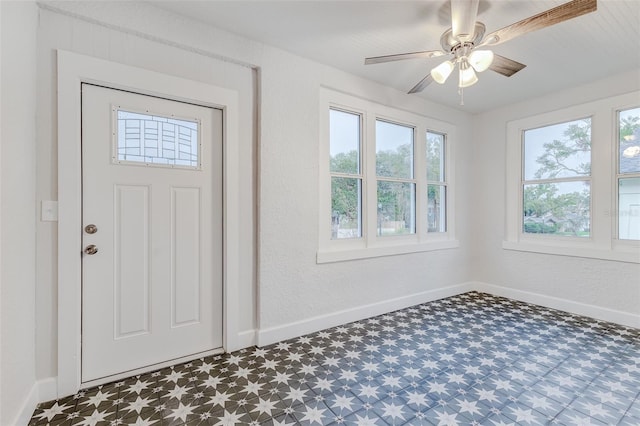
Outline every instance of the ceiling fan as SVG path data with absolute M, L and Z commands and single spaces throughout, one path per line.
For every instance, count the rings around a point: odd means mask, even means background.
M 489 34 L 485 37 L 485 24 L 476 21 L 479 0 L 451 0 L 451 15 L 452 27 L 443 33 L 440 40 L 442 50 L 433 50 L 373 57 L 365 58 L 365 65 L 409 59 L 438 57 L 448 55 L 454 56 L 437 66 L 410 90 L 409 94 L 423 91 L 433 80 L 442 85 L 457 66 L 459 69 L 458 78 L 459 91 L 474 84 L 478 81 L 476 73 L 489 69 L 505 76 L 509 77 L 523 69 L 526 65 L 496 54 L 490 50 L 478 49 L 497 45 L 529 32 L 551 26 L 596 10 L 598 0 L 573 0 L 510 25 Z

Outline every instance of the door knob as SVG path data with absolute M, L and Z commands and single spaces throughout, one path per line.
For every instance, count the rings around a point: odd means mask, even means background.
M 98 252 L 98 248 L 94 245 L 89 245 L 84 249 L 84 253 L 88 255 L 93 255 L 97 253 Z

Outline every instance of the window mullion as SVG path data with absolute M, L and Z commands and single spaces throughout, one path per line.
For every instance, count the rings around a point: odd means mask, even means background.
M 417 179 L 403 178 L 399 178 L 383 176 L 376 176 L 376 179 L 382 181 L 396 182 L 405 183 L 411 183 L 415 184 L 417 183 Z
M 339 173 L 341 172 L 330 172 L 331 177 L 353 178 L 363 179 L 363 175 L 361 174 Z
M 591 238 L 596 246 L 606 249 L 611 249 L 616 234 L 615 229 L 615 216 L 606 212 L 615 211 L 615 194 L 612 190 L 612 178 L 615 174 L 615 163 L 614 148 L 618 143 L 611 143 L 616 127 L 613 113 L 610 108 L 602 107 L 596 110 L 592 118 L 591 151 L 592 158 L 591 167 L 591 174 L 593 178 L 591 182 Z
M 540 184 L 555 183 L 568 182 L 572 182 L 591 181 L 591 175 L 582 175 L 578 176 L 559 178 L 536 179 L 532 180 L 523 180 L 522 183 L 523 185 Z

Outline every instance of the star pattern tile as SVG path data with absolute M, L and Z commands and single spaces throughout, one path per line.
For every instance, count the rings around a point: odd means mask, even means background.
M 359 425 L 640 425 L 640 330 L 481 293 L 469 292 L 270 345 L 201 359 L 86 390 L 69 397 L 40 404 L 31 417 L 30 425 L 145 425 Z

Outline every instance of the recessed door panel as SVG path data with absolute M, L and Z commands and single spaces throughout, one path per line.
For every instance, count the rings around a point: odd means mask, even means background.
M 115 339 L 149 332 L 150 294 L 149 229 L 149 186 L 114 185 L 115 194 L 114 223 L 115 232 L 114 247 L 114 301 Z
M 202 265 L 202 256 L 200 232 L 200 188 L 172 188 L 172 205 L 173 209 L 172 226 L 172 245 L 174 249 L 172 253 L 173 269 L 172 285 L 173 291 L 173 309 L 172 326 L 179 326 L 200 321 L 200 269 Z

